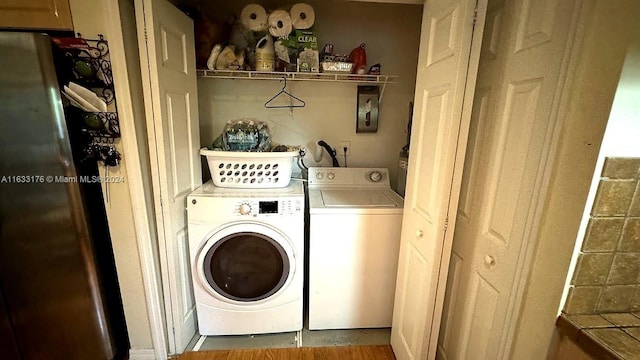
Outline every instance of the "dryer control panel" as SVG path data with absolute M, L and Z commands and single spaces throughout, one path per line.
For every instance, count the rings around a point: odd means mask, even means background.
M 256 199 L 249 199 L 238 201 L 237 205 L 234 212 L 240 215 L 254 216 L 263 215 L 290 215 L 300 213 L 304 210 L 304 204 L 302 200 L 298 198 L 280 198 L 271 200 L 263 199 L 262 200 Z

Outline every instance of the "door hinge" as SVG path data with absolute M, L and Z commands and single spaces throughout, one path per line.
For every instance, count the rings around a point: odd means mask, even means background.
M 448 228 L 449 220 L 448 215 L 445 219 L 444 226 L 444 231 L 446 232 Z
M 475 26 L 477 22 L 478 10 L 478 4 L 476 1 L 476 4 L 474 8 L 473 18 L 472 23 L 473 26 Z

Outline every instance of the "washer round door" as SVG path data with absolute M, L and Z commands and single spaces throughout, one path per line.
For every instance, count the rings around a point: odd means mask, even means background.
M 199 252 L 197 264 L 201 282 L 212 294 L 220 298 L 244 303 L 255 302 L 271 298 L 286 287 L 293 276 L 295 269 L 295 257 L 289 240 L 285 235 L 270 227 L 256 223 L 244 223 L 228 226 L 214 233 Z

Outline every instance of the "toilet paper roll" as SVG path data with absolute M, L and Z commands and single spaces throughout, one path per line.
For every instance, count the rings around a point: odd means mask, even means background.
M 249 4 L 244 7 L 241 13 L 240 18 L 241 23 L 247 28 L 252 31 L 266 31 L 268 24 L 268 17 L 265 9 L 261 5 L 255 4 Z
M 287 37 L 291 33 L 292 29 L 292 21 L 289 12 L 282 10 L 274 10 L 268 17 L 269 33 L 273 36 L 278 38 L 282 38 Z
M 304 3 L 298 3 L 293 5 L 290 11 L 290 15 L 292 22 L 293 28 L 302 30 L 311 28 L 314 24 L 315 20 L 315 13 L 313 8 L 311 5 Z

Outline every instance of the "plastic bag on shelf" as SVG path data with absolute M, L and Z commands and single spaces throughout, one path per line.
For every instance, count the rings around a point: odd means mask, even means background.
M 266 123 L 253 119 L 237 119 L 228 121 L 223 131 L 222 136 L 224 146 L 223 149 L 229 151 L 248 151 L 261 152 L 270 151 L 272 138 L 270 129 Z

